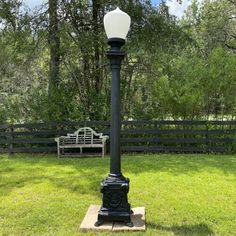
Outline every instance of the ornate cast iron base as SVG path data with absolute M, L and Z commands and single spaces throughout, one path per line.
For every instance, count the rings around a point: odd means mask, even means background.
M 122 176 L 112 176 L 110 175 L 104 179 L 101 184 L 101 193 L 103 193 L 103 203 L 101 208 L 98 214 L 97 222 L 95 224 L 96 227 L 100 226 L 105 222 L 111 222 L 115 221 L 124 222 L 127 226 L 132 227 L 133 227 L 133 223 L 131 221 L 131 214 L 133 213 L 131 210 L 127 195 L 129 191 L 129 179 Z

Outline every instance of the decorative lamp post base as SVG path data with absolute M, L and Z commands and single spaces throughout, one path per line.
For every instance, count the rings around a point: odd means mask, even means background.
M 95 224 L 96 227 L 100 226 L 105 222 L 114 222 L 112 221 L 124 222 L 126 226 L 133 227 L 133 223 L 131 221 L 131 214 L 133 213 L 129 204 L 127 195 L 129 191 L 129 179 L 122 176 L 110 176 L 110 175 L 104 179 L 101 184 L 101 193 L 103 193 L 103 203 L 101 208 L 98 213 L 98 216 L 97 221 Z

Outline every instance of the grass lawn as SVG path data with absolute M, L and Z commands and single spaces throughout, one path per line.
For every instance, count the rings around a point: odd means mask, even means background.
M 122 159 L 122 166 L 123 174 L 131 179 L 129 201 L 133 207 L 140 206 L 146 206 L 147 231 L 145 235 L 197 235 L 201 236 L 210 235 L 236 235 L 236 155 L 143 155 L 124 155 Z M 24 155 L 0 156 L 0 235 L 30 236 L 39 235 L 60 235 L 64 236 L 83 235 L 111 235 L 111 232 L 104 233 L 79 233 L 79 226 L 90 204 L 101 204 L 101 195 L 99 191 L 101 179 L 108 174 L 109 166 L 109 158 L 65 158 L 59 159 L 52 155 Z M 141 235 L 145 233 L 118 233 L 117 235 Z

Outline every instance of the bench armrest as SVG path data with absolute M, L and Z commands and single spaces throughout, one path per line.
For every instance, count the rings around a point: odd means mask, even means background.
M 70 137 L 67 136 L 61 136 L 54 139 L 57 143 L 60 143 L 60 141 L 65 140 L 65 139 Z
M 109 140 L 109 136 L 107 135 L 104 135 L 100 136 L 102 139 L 106 141 L 108 138 Z
M 95 135 L 99 137 L 97 138 L 104 140 L 102 141 L 107 141 L 105 140 L 109 139 L 109 136 L 105 135 L 102 134 L 104 133 L 96 133 Z

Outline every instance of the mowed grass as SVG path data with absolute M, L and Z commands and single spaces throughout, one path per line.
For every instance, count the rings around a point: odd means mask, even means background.
M 130 184 L 129 201 L 133 207 L 146 206 L 147 235 L 197 235 L 201 236 L 208 235 L 236 235 L 236 155 L 162 155 L 123 155 L 122 160 L 122 169 L 125 176 L 130 178 Z M 0 235 L 14 235 L 18 236 L 25 235 L 61 235 L 65 236 L 82 235 L 111 235 L 111 232 L 103 232 L 97 233 L 93 232 L 83 233 L 79 231 L 80 224 L 90 204 L 101 204 L 101 195 L 99 191 L 101 179 L 109 173 L 109 158 L 63 158 L 59 159 L 52 155 L 22 155 L 9 156 L 5 155 L 0 156 Z M 116 235 L 144 235 L 143 231 L 142 232 L 118 233 Z

